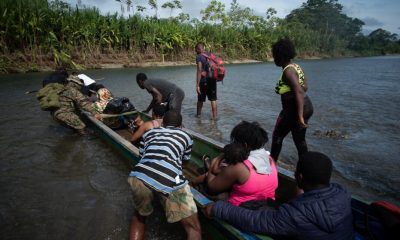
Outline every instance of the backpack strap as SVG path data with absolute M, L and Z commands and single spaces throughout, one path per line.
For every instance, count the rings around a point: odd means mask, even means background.
M 217 64 L 219 63 L 217 62 L 216 59 L 211 58 L 210 56 L 205 53 L 201 53 L 201 55 L 205 56 L 209 61 L 211 60 L 212 61 Z

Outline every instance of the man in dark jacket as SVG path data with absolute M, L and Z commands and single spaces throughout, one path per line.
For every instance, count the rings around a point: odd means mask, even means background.
M 297 164 L 295 175 L 298 186 L 305 192 L 287 204 L 282 204 L 277 210 L 250 210 L 234 206 L 224 201 L 219 201 L 206 207 L 206 212 L 209 217 L 213 216 L 225 220 L 243 230 L 266 234 L 279 239 L 303 239 L 338 240 L 353 239 L 352 213 L 351 210 L 351 197 L 344 188 L 338 184 L 330 183 L 332 168 L 331 160 L 324 154 L 316 152 L 308 152 L 301 157 Z

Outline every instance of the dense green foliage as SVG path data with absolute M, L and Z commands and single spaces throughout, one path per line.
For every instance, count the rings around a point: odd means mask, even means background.
M 400 44 L 396 35 L 379 28 L 367 36 L 361 34 L 362 21 L 348 17 L 342 11 L 342 7 L 337 0 L 308 0 L 299 8 L 294 10 L 284 19 L 277 18 L 275 9 L 267 9 L 264 17 L 254 15 L 252 9 L 243 7 L 233 0 L 229 9 L 222 3 L 214 0 L 201 11 L 202 19 L 190 19 L 188 14 L 183 13 L 167 19 L 158 19 L 157 14 L 158 7 L 169 8 L 171 12 L 182 7 L 179 0 L 172 1 L 159 6 L 156 0 L 148 0 L 148 6 L 136 6 L 136 14 L 126 19 L 118 14 L 102 16 L 97 8 L 74 7 L 61 1 L 33 0 L 1 0 L 0 5 L 0 72 L 7 70 L 10 64 L 15 64 L 16 61 L 29 62 L 31 70 L 42 61 L 51 61 L 54 66 L 67 65 L 74 68 L 78 68 L 94 59 L 107 55 L 116 58 L 124 57 L 129 61 L 165 61 L 193 60 L 194 44 L 199 41 L 205 42 L 207 47 L 229 59 L 238 59 L 247 58 L 265 60 L 271 57 L 270 49 L 273 42 L 282 37 L 288 37 L 294 40 L 300 57 L 317 56 L 368 55 L 376 54 L 400 53 Z M 147 7 L 155 11 L 155 15 L 151 17 L 140 15 Z M 120 1 L 128 4 L 133 9 L 134 1 Z

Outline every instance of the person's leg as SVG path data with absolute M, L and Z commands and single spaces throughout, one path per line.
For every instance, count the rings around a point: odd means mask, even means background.
M 193 194 L 191 193 L 190 186 L 186 184 L 186 186 L 173 192 L 167 197 L 162 197 L 162 202 L 165 209 L 167 220 L 170 223 L 172 223 L 180 221 L 182 224 L 187 234 L 187 239 L 201 239 L 201 229 L 199 221 L 197 214 L 197 208 L 193 198 Z
M 129 240 L 142 240 L 144 239 L 145 227 L 145 222 L 147 217 L 139 215 L 140 214 L 135 214 L 132 219 L 131 221 L 130 228 L 129 236 Z
M 211 79 L 207 79 L 207 94 L 208 98 L 211 103 L 212 119 L 215 120 L 216 120 L 218 116 L 217 109 L 217 83 L 216 81 Z
M 217 101 L 211 101 L 212 118 L 214 120 L 216 120 L 218 116 L 217 109 Z
M 199 117 L 201 116 L 202 106 L 203 108 L 203 102 L 199 101 L 197 103 L 197 111 L 196 116 Z
M 305 139 L 306 131 L 307 128 L 300 128 L 297 126 L 292 129 L 291 131 L 293 140 L 297 149 L 299 158 L 300 160 L 300 156 L 305 153 L 309 151 L 308 150 L 307 144 Z
M 202 108 L 206 98 L 206 92 L 207 84 L 204 82 L 200 82 L 200 94 L 198 94 L 197 108 L 197 112 L 196 116 L 199 117 L 201 116 Z
M 299 159 L 301 155 L 307 152 L 308 152 L 308 148 L 305 137 L 307 128 L 298 128 L 298 126 L 294 126 L 291 132 L 292 132 L 292 136 L 298 152 Z M 304 100 L 303 116 L 306 124 L 307 124 L 309 120 L 313 113 L 313 106 L 309 98 L 306 96 Z
M 290 120 L 286 113 L 282 110 L 279 115 L 276 122 L 274 130 L 272 136 L 271 152 L 271 156 L 277 163 L 282 146 L 283 141 L 286 136 L 290 131 Z
M 201 229 L 200 224 L 197 213 L 194 214 L 181 220 L 181 224 L 182 224 L 187 234 L 187 239 L 194 240 L 202 239 L 201 238 Z
M 144 185 L 142 181 L 134 177 L 128 177 L 128 183 L 130 184 L 133 194 L 133 201 L 135 208 L 135 213 L 131 220 L 129 236 L 129 240 L 139 240 L 144 239 L 145 229 L 145 225 L 146 217 L 150 215 L 153 211 L 152 201 L 153 197 L 152 191 Z
M 79 117 L 79 116 L 74 113 L 70 112 L 63 113 L 65 112 L 58 113 L 56 112 L 54 116 L 56 120 L 57 120 L 62 124 L 75 130 L 79 133 L 81 134 L 85 133 L 85 130 L 86 126 L 83 122 Z

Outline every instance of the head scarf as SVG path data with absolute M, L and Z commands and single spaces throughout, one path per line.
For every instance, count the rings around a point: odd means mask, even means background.
M 95 102 L 94 107 L 95 105 L 95 110 L 99 112 L 100 113 L 102 113 L 106 107 L 108 103 L 112 98 L 111 92 L 107 89 L 106 88 L 102 88 L 98 90 L 97 93 L 98 100 Z

